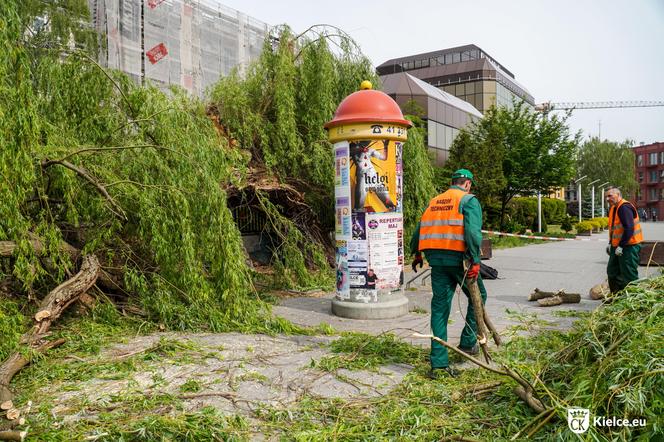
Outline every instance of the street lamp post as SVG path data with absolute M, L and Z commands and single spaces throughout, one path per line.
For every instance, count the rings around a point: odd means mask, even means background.
M 578 185 L 577 192 L 578 203 L 578 207 L 579 215 L 578 213 L 580 223 L 582 220 L 582 209 L 581 190 L 581 186 L 580 182 L 584 179 L 588 177 L 585 174 L 584 176 L 576 180 L 574 183 Z
M 537 200 L 538 220 L 538 233 L 542 233 L 542 209 L 541 202 L 542 204 L 541 195 L 541 191 L 537 191 Z
M 601 216 L 603 217 L 605 216 L 604 207 L 604 199 L 605 201 L 604 194 L 604 186 L 605 186 L 610 183 L 609 182 L 605 182 L 599 186 L 601 191 Z
M 595 209 L 595 188 L 594 183 L 595 183 L 601 180 L 597 179 L 593 181 L 587 184 L 589 185 L 593 184 L 592 188 L 591 205 L 591 218 L 594 218 L 595 216 L 594 207 Z

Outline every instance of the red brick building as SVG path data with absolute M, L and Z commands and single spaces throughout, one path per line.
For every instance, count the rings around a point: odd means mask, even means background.
M 639 184 L 639 189 L 634 200 L 641 215 L 641 208 L 646 211 L 648 221 L 655 219 L 659 221 L 664 220 L 664 142 L 658 142 L 634 147 L 636 180 Z

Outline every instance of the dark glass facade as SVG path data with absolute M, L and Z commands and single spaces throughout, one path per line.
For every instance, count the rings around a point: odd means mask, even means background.
M 508 107 L 512 106 L 513 100 L 522 100 L 534 107 L 534 99 L 530 93 L 516 81 L 513 74 L 480 48 L 474 45 L 468 45 L 459 47 L 389 60 L 377 67 L 377 73 L 382 76 L 402 72 L 406 72 L 467 102 L 483 113 L 494 104 Z

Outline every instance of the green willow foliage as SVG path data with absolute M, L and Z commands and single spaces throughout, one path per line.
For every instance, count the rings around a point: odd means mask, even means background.
M 20 2 L 1 2 L 0 17 L 0 240 L 16 242 L 19 246 L 9 264 L 3 263 L 4 277 L 13 277 L 15 290 L 47 292 L 73 272 L 75 267 L 58 247 L 63 240 L 99 256 L 106 267 L 122 270 L 130 301 L 142 306 L 152 320 L 174 328 L 241 329 L 263 330 L 281 328 L 283 324 L 270 320 L 267 308 L 256 300 L 250 270 L 246 264 L 240 234 L 226 205 L 225 187 L 246 169 L 243 153 L 228 147 L 215 131 L 202 103 L 174 89 L 169 96 L 153 87 L 138 87 L 122 74 L 104 72 L 93 60 L 92 53 L 84 48 L 62 48 L 56 35 L 30 39 L 25 30 L 33 18 L 22 9 Z M 38 257 L 27 240 L 37 237 L 47 249 Z M 113 201 L 103 196 L 96 185 L 105 187 Z
M 434 168 L 430 159 L 425 140 L 426 130 L 421 119 L 414 116 L 407 116 L 415 125 L 408 132 L 408 137 L 403 150 L 403 168 L 404 172 L 403 191 L 403 209 L 405 237 L 408 242 L 430 200 L 438 193 L 435 184 Z M 409 255 L 409 249 L 404 252 Z
M 252 164 L 264 165 L 268 172 L 283 182 L 291 183 L 304 192 L 306 201 L 318 216 L 322 229 L 330 231 L 333 227 L 334 190 L 333 177 L 333 152 L 323 125 L 331 119 L 338 104 L 348 95 L 358 89 L 362 80 L 368 79 L 376 83 L 377 78 L 370 63 L 347 36 L 331 37 L 325 29 L 318 31 L 315 27 L 296 37 L 287 26 L 275 30 L 273 35 L 269 36 L 259 59 L 242 75 L 236 72 L 220 80 L 211 91 L 212 106 L 219 115 L 221 122 L 240 147 L 251 152 Z M 270 203 L 265 192 L 257 189 L 262 211 L 268 216 L 272 232 L 276 234 L 281 242 L 279 252 L 273 261 L 278 284 L 305 287 L 320 285 L 324 276 L 308 268 L 307 262 L 313 263 L 319 268 L 327 267 L 322 246 L 317 244 L 288 219 L 277 204 Z

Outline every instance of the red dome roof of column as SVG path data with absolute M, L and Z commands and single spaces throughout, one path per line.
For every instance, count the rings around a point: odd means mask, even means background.
M 403 125 L 407 127 L 411 127 L 412 123 L 404 118 L 402 113 L 397 103 L 389 96 L 383 92 L 370 89 L 365 89 L 353 93 L 348 96 L 341 102 L 336 111 L 333 119 L 323 126 L 327 129 L 344 124 L 353 123 L 370 123 L 374 122 L 383 123 L 391 123 Z

